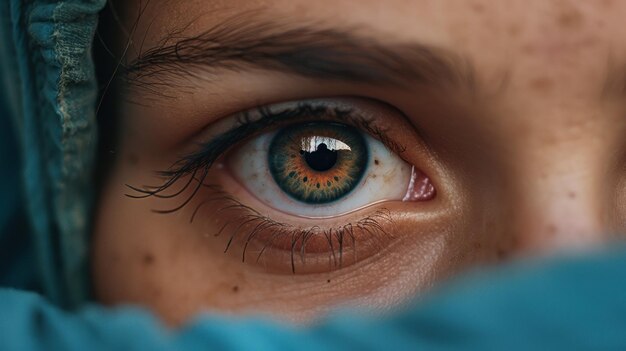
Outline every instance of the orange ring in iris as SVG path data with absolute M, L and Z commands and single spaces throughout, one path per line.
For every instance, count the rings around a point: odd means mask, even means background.
M 352 127 L 338 123 L 322 122 L 314 122 L 288 127 L 279 131 L 270 143 L 268 163 L 270 172 L 279 187 L 294 199 L 311 204 L 322 204 L 331 202 L 341 198 L 355 188 L 362 178 L 367 167 L 369 155 L 365 139 L 359 131 Z

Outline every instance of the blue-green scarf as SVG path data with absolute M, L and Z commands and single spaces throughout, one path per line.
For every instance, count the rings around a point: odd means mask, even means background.
M 5 0 L 0 3 L 0 74 L 3 94 L 0 98 L 2 129 L 0 164 L 2 168 L 2 197 L 0 206 L 0 230 L 1 255 L 0 260 L 0 271 L 10 273 L 1 277 L 6 285 L 39 288 L 54 302 L 66 306 L 76 305 L 87 297 L 88 285 L 86 272 L 91 211 L 94 191 L 92 182 L 96 147 L 96 131 L 95 110 L 97 90 L 91 51 L 99 11 L 103 8 L 106 0 L 65 0 L 61 1 L 41 0 Z

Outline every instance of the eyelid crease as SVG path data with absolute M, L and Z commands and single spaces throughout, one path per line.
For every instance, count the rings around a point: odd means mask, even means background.
M 191 195 L 175 208 L 163 210 L 153 210 L 153 212 L 166 214 L 178 211 L 191 201 L 202 185 L 209 171 L 217 159 L 232 147 L 236 143 L 285 122 L 296 122 L 329 116 L 336 120 L 343 121 L 362 129 L 371 134 L 391 150 L 399 155 L 407 149 L 387 136 L 387 131 L 372 125 L 374 118 L 367 118 L 349 109 L 337 107 L 331 107 L 329 103 L 305 101 L 299 103 L 294 107 L 287 107 L 279 111 L 273 111 L 271 106 L 262 106 L 238 114 L 237 126 L 213 137 L 208 141 L 200 144 L 200 151 L 184 156 L 175 162 L 166 170 L 157 172 L 158 176 L 165 179 L 163 184 L 155 186 L 146 185 L 139 187 L 126 184 L 129 189 L 136 194 L 125 194 L 129 197 L 136 198 L 156 197 L 161 198 L 171 198 L 181 194 L 184 190 L 177 191 L 173 194 L 163 194 L 183 178 L 189 175 L 198 182 Z M 258 114 L 258 118 L 253 118 L 252 113 Z M 190 184 L 191 179 L 184 187 L 185 190 Z M 201 174 L 200 178 L 196 178 L 197 173 Z

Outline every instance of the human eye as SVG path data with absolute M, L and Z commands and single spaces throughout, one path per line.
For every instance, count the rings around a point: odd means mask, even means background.
M 180 203 L 172 208 L 157 211 L 164 213 L 188 211 L 191 223 L 229 254 L 249 264 L 261 267 L 272 273 L 322 273 L 341 269 L 365 260 L 389 247 L 400 237 L 393 225 L 397 206 L 432 201 L 436 195 L 435 186 L 417 163 L 426 161 L 404 160 L 406 147 L 395 140 L 402 125 L 402 114 L 390 106 L 372 100 L 353 98 L 330 98 L 294 101 L 260 106 L 225 118 L 198 135 L 194 150 L 177 160 L 169 170 L 161 172 L 166 181 L 157 187 L 131 188 L 145 196 L 153 196 L 165 199 L 181 198 Z
M 320 120 L 297 123 L 265 133 L 248 141 L 229 158 L 229 168 L 237 180 L 255 197 L 266 205 L 290 215 L 313 219 L 340 216 L 380 202 L 407 199 L 418 191 L 422 191 L 417 197 L 426 199 L 435 194 L 432 185 L 421 189 L 410 188 L 412 177 L 416 179 L 415 168 L 402 159 L 379 140 L 356 127 L 341 122 Z M 278 107 L 285 109 L 295 108 L 305 110 L 295 112 L 306 116 L 311 105 Z M 327 110 L 331 107 L 321 105 L 320 110 Z M 346 110 L 345 115 L 357 113 Z

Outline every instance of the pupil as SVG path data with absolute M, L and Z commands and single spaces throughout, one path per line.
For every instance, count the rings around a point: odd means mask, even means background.
M 309 167 L 314 170 L 321 172 L 326 171 L 330 169 L 336 164 L 337 158 L 337 152 L 328 149 L 326 143 L 322 143 L 317 146 L 316 151 L 312 152 L 304 152 L 304 157 Z

